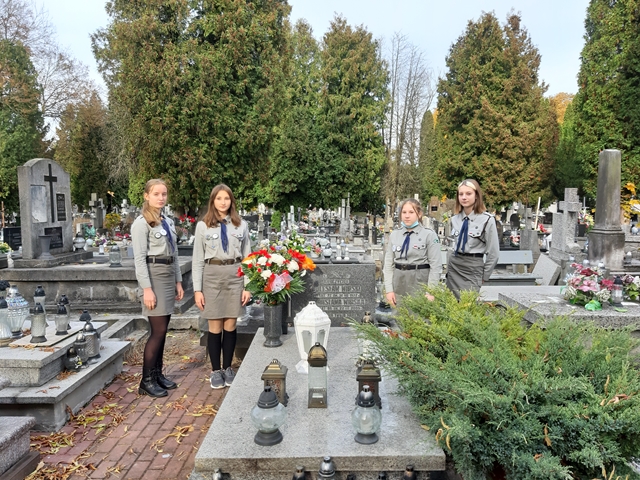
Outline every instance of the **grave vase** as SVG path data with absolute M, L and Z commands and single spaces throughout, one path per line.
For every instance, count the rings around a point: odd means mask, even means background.
M 51 236 L 49 235 L 39 235 L 39 242 L 41 253 L 38 259 L 54 259 L 50 252 L 50 248 Z
M 265 341 L 263 345 L 266 347 L 278 347 L 282 345 L 280 338 L 282 334 L 282 328 L 284 304 L 281 304 L 274 305 L 264 305 L 264 329 Z

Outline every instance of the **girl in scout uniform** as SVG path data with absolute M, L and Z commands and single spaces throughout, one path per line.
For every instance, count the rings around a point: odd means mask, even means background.
M 423 212 L 419 201 L 412 199 L 402 201 L 401 208 L 401 228 L 391 232 L 384 261 L 384 276 L 386 295 L 387 300 L 392 306 L 396 305 L 400 295 L 411 294 L 419 289 L 419 284 L 438 285 L 442 269 L 441 246 L 437 235 L 433 230 L 423 227 L 420 222 Z
M 453 238 L 454 249 L 449 255 L 447 269 L 446 285 L 459 300 L 461 290 L 472 290 L 479 291 L 483 282 L 488 280 L 498 261 L 499 253 L 499 241 L 494 217 L 487 212 L 483 200 L 481 188 L 477 181 L 472 179 L 468 179 L 461 182 L 458 187 L 455 208 L 455 214 L 451 220 L 451 234 Z
M 167 389 L 177 388 L 176 384 L 162 374 L 163 354 L 167 331 L 175 300 L 181 300 L 184 294 L 176 244 L 177 238 L 174 223 L 160 213 L 167 200 L 167 187 L 164 181 L 159 179 L 152 179 L 146 183 L 144 191 L 144 202 L 141 215 L 132 223 L 131 230 L 136 278 L 143 291 L 142 306 L 144 315 L 148 317 L 150 325 L 150 335 L 145 346 L 143 362 L 143 374 L 138 393 L 158 397 L 167 396 Z
M 241 313 L 241 309 L 251 298 L 250 293 L 244 289 L 244 279 L 237 276 L 239 264 L 250 252 L 250 241 L 247 223 L 241 219 L 236 210 L 236 201 L 230 188 L 222 183 L 212 189 L 206 215 L 196 226 L 192 265 L 195 303 L 202 312 L 202 317 L 208 320 L 208 349 L 212 366 L 210 381 L 212 388 L 219 389 L 232 384 L 235 374 L 231 367 L 236 341 L 236 320 Z M 222 351 L 222 366 L 220 359 Z

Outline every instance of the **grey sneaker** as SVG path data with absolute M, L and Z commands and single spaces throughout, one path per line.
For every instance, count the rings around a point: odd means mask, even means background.
M 221 389 L 225 387 L 225 381 L 224 374 L 222 370 L 218 370 L 211 373 L 210 378 L 211 388 L 214 389 Z
M 231 367 L 226 367 L 228 368 L 223 371 L 226 386 L 231 386 L 235 377 L 235 374 Z

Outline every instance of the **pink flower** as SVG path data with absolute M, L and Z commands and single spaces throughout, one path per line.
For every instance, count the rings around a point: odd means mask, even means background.
M 586 292 L 595 292 L 599 291 L 599 287 L 597 282 L 595 280 L 585 279 L 584 279 L 581 285 L 577 286 L 576 288 L 581 291 Z

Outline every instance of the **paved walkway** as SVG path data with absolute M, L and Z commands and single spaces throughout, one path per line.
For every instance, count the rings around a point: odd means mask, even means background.
M 210 364 L 203 361 L 203 355 L 198 355 L 195 359 L 185 355 L 184 362 L 165 367 L 165 375 L 177 382 L 180 387 L 170 391 L 167 397 L 155 399 L 137 394 L 141 371 L 139 366 L 125 366 L 121 374 L 70 421 L 60 432 L 49 435 L 31 434 L 32 449 L 36 448 L 42 452 L 42 462 L 38 470 L 28 479 L 69 480 L 110 478 L 126 480 L 143 479 L 187 479 L 193 470 L 195 455 L 228 389 L 212 390 L 209 383 Z

